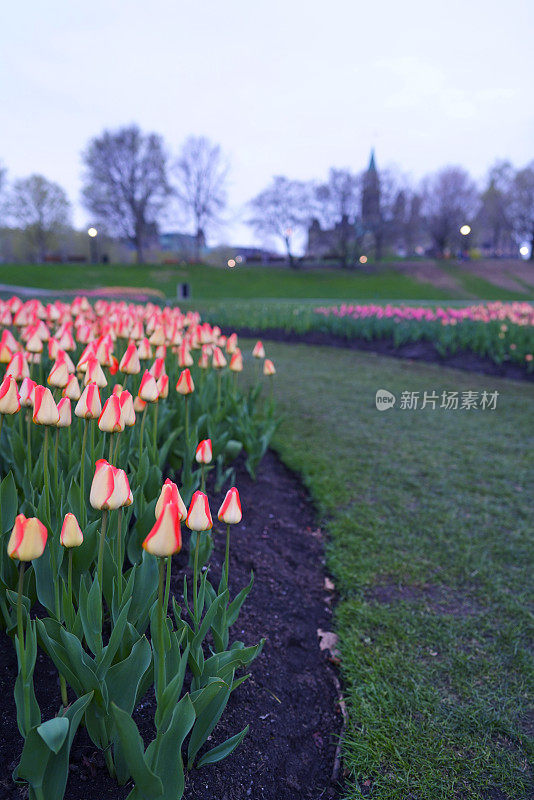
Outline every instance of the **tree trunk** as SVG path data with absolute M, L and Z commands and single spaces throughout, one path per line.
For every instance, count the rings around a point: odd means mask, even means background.
M 291 251 L 291 249 L 289 237 L 285 237 L 284 239 L 286 247 L 288 262 L 291 269 L 298 269 L 298 265 Z
M 195 237 L 194 250 L 194 254 L 195 262 L 198 263 L 200 262 L 201 238 L 202 236 L 202 230 L 198 225 L 197 228 Z

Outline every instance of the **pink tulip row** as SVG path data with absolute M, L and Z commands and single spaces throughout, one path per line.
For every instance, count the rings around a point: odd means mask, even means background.
M 451 307 L 409 306 L 404 305 L 398 306 L 388 304 L 384 305 L 370 304 L 365 305 L 355 304 L 342 304 L 338 306 L 315 308 L 316 313 L 327 317 L 331 315 L 340 318 L 366 319 L 364 318 L 389 319 L 401 321 L 413 320 L 418 321 L 437 321 L 444 325 L 454 325 L 464 320 L 487 322 L 498 321 L 508 321 L 514 324 L 524 326 L 534 326 L 534 306 L 527 302 L 492 302 L 456 308 Z

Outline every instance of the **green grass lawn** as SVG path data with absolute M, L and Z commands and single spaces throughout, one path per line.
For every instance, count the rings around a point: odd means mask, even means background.
M 53 290 L 60 289 L 92 289 L 102 286 L 118 286 L 149 287 L 159 289 L 167 298 L 176 298 L 178 283 L 187 282 L 191 285 L 193 303 L 197 299 L 270 298 L 361 299 L 384 298 L 393 299 L 436 300 L 454 297 L 428 283 L 423 283 L 391 269 L 378 273 L 347 273 L 342 271 L 320 270 L 302 272 L 276 267 L 240 267 L 234 270 L 198 265 L 189 266 L 107 265 L 32 264 L 28 265 L 0 265 L 0 283 L 5 283 Z
M 343 674 L 350 721 L 344 744 L 344 763 L 349 775 L 342 797 L 381 800 L 520 800 L 529 796 L 528 696 L 532 697 L 532 665 L 527 648 L 533 625 L 528 605 L 532 573 L 532 446 L 534 386 L 341 349 L 267 343 L 267 354 L 277 364 L 276 393 L 284 419 L 274 444 L 288 466 L 300 472 L 317 506 L 319 518 L 328 536 L 328 565 L 339 593 L 334 622 L 340 638 Z M 382 387 L 400 396 L 401 391 L 500 391 L 496 411 L 400 410 L 376 411 L 375 392 Z

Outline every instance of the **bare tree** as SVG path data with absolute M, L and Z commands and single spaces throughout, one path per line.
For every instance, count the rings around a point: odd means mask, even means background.
M 524 168 L 516 172 L 511 188 L 510 199 L 511 213 L 514 229 L 518 238 L 528 240 L 531 246 L 530 253 L 530 260 L 534 262 L 534 160 Z
M 356 234 L 354 223 L 359 211 L 361 188 L 361 178 L 347 169 L 340 169 L 330 168 L 328 181 L 315 187 L 315 198 L 317 211 L 323 224 L 335 230 L 335 247 L 342 267 L 347 268 L 352 260 L 351 256 L 354 249 Z
M 478 223 L 482 232 L 483 240 L 491 249 L 493 256 L 510 245 L 513 234 L 513 228 L 511 220 L 510 198 L 514 175 L 512 165 L 506 161 L 495 162 L 489 171 L 486 186 L 481 195 L 481 204 L 478 216 Z
M 447 247 L 454 247 L 460 240 L 459 230 L 462 225 L 472 221 L 477 210 L 478 200 L 478 194 L 475 185 L 466 171 L 460 167 L 446 167 L 423 180 L 423 203 L 422 210 L 427 228 L 439 255 L 442 257 Z
M 142 264 L 150 233 L 155 229 L 157 221 L 170 193 L 167 177 L 167 160 L 162 138 L 156 134 L 143 134 L 137 126 L 133 125 L 113 131 L 104 131 L 101 136 L 92 139 L 82 156 L 85 167 L 84 184 L 82 195 L 85 206 L 110 233 L 127 238 L 136 248 L 138 262 Z
M 34 175 L 15 181 L 8 197 L 8 211 L 15 223 L 23 229 L 27 240 L 35 250 L 39 261 L 44 262 L 48 249 L 55 243 L 57 235 L 70 223 L 70 204 L 66 194 L 62 187 L 40 175 Z
M 293 268 L 297 268 L 298 264 L 293 253 L 292 244 L 296 233 L 305 228 L 311 216 L 312 208 L 310 185 L 304 182 L 292 180 L 282 176 L 275 176 L 268 187 L 255 197 L 249 204 L 252 214 L 248 222 L 253 228 L 257 235 L 278 238 L 284 243 L 289 264 Z
M 227 185 L 228 165 L 219 146 L 212 143 L 205 137 L 190 136 L 185 142 L 173 169 L 176 180 L 173 192 L 188 221 L 194 225 L 195 233 L 195 257 L 198 262 L 208 229 L 220 220 L 227 203 Z

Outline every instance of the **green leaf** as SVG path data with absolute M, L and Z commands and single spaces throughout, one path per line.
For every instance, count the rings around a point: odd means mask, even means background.
M 195 722 L 195 711 L 189 695 L 186 694 L 175 708 L 168 728 L 161 738 L 156 763 L 152 765 L 163 783 L 164 794 L 162 800 L 179 800 L 183 795 L 185 780 L 181 750 L 183 742 Z M 154 740 L 146 751 L 152 758 L 156 757 L 156 743 Z
M 207 765 L 215 763 L 225 758 L 233 752 L 240 744 L 248 732 L 249 726 L 247 725 L 241 732 L 228 739 L 224 742 L 204 754 L 198 761 L 196 767 L 200 768 Z
M 145 800 L 154 800 L 163 796 L 163 785 L 161 780 L 150 768 L 145 758 L 143 742 L 136 725 L 131 716 L 112 703 L 111 708 L 123 750 L 123 754 L 137 789 Z
M 91 650 L 96 656 L 100 656 L 102 652 L 102 607 L 101 590 L 96 574 L 90 590 L 88 594 L 83 580 L 80 585 L 79 604 L 79 611 L 86 640 Z
M 13 528 L 18 508 L 18 499 L 16 487 L 12 472 L 10 471 L 3 480 L 0 486 L 1 522 L 2 528 L 1 533 L 5 533 Z
M 66 738 L 69 728 L 69 722 L 67 718 L 63 717 L 56 717 L 45 722 L 38 726 L 36 730 L 39 735 L 53 753 L 58 754 Z
M 217 679 L 211 683 L 197 694 L 196 701 L 192 699 L 197 717 L 188 745 L 188 769 L 192 768 L 196 754 L 216 726 L 227 704 L 231 691 L 231 681 L 229 686 L 222 681 Z

